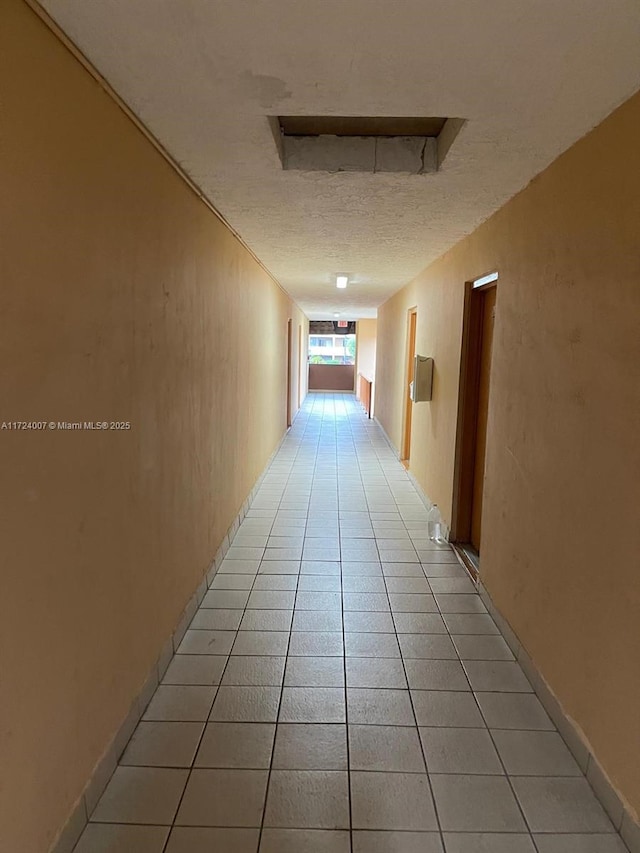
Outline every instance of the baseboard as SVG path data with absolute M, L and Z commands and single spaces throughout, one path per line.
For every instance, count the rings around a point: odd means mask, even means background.
M 163 645 L 158 658 L 103 757 L 97 765 L 57 839 L 50 849 L 50 853 L 68 853 L 72 852 L 115 769 L 118 761 L 157 687 L 164 675 L 187 629 L 215 576 L 238 530 L 248 511 L 270 465 L 285 437 L 285 433 L 224 537 L 209 568 L 183 611 L 172 634 Z M 579 728 L 564 711 L 559 701 L 529 656 L 512 628 L 496 607 L 483 584 L 479 581 L 478 590 L 487 609 L 497 624 L 505 640 L 524 671 L 541 703 L 551 718 L 590 784 L 595 794 L 631 853 L 640 853 L 640 826 L 611 783 Z M 411 473 L 407 472 L 425 506 L 430 507 L 431 503 Z M 397 457 L 398 453 L 378 419 L 373 417 Z
M 500 629 L 505 640 L 524 671 L 541 703 L 556 726 L 561 736 L 588 780 L 595 794 L 631 853 L 640 853 L 640 825 L 604 772 L 584 735 L 574 721 L 566 714 L 557 698 L 527 653 L 524 647 L 507 621 L 496 607 L 481 581 L 477 581 L 478 590 L 485 605 Z M 432 504 L 409 469 L 408 476 L 419 496 L 429 509 Z M 373 417 L 397 459 L 401 456 L 378 419 Z
M 406 471 L 408 477 L 415 489 L 420 499 L 428 510 L 433 506 L 433 504 L 424 492 L 422 488 L 415 477 L 408 468 Z
M 116 767 L 120 758 L 155 691 L 165 674 L 193 618 L 216 574 L 241 524 L 245 517 L 265 476 L 287 433 L 285 433 L 272 454 L 221 542 L 214 558 L 180 616 L 173 632 L 164 642 L 159 655 L 125 717 L 101 759 L 96 766 L 79 799 L 76 803 L 56 840 L 50 848 L 50 853 L 72 853 Z M 299 408 L 294 418 L 299 414 Z
M 541 703 L 556 726 L 561 736 L 588 780 L 596 796 L 629 849 L 630 853 L 640 853 L 640 826 L 608 778 L 591 749 L 587 740 L 577 725 L 564 711 L 559 701 L 531 659 L 514 631 L 495 605 L 481 581 L 477 585 L 481 598 L 500 630 L 505 640 L 524 671 Z M 408 471 L 408 475 L 418 494 L 428 508 L 432 505 L 413 475 Z M 399 454 L 380 422 L 374 418 L 387 442 L 398 459 Z
M 381 431 L 387 443 L 397 459 L 400 459 L 400 453 L 390 438 L 376 415 L 373 415 L 372 419 L 377 425 Z
M 533 688 L 535 693 L 590 784 L 596 797 L 599 801 L 631 853 L 640 853 L 640 825 L 635 819 L 631 811 L 613 785 L 597 760 L 586 737 L 579 727 L 564 710 L 560 702 L 528 654 L 514 631 L 495 605 L 481 580 L 478 584 L 479 594 Z
M 431 509 L 434 504 L 423 490 L 420 484 L 410 470 L 406 468 L 406 472 L 410 481 L 414 487 L 421 501 L 427 510 Z M 373 416 L 373 419 L 381 431 L 385 439 L 396 458 L 400 459 L 400 454 L 376 416 Z M 442 523 L 443 537 L 447 542 L 449 538 L 449 528 L 443 520 Z

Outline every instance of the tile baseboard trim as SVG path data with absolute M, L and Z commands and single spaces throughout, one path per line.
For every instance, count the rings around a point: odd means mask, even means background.
M 400 458 L 400 452 L 390 438 L 385 429 L 375 414 L 372 418 L 376 424 L 379 428 L 382 434 L 395 456 L 399 460 Z
M 214 578 L 241 524 L 248 512 L 267 472 L 288 433 L 288 428 L 278 443 L 222 540 L 212 561 L 180 616 L 174 630 L 164 643 L 158 657 L 106 751 L 95 767 L 88 782 L 57 837 L 50 848 L 50 853 L 72 853 L 112 775 L 115 771 L 119 760 L 156 689 L 164 676 L 195 614 Z M 300 408 L 293 419 L 297 418 Z
M 421 485 L 409 469 L 405 469 L 410 481 L 416 490 L 417 494 L 428 511 L 434 504 L 425 493 Z M 400 453 L 395 446 L 386 432 L 384 428 L 376 416 L 373 416 L 373 419 L 381 431 L 386 441 L 396 457 L 400 460 Z M 449 527 L 442 521 L 445 541 L 449 541 Z
M 588 780 L 595 794 L 631 853 L 640 853 L 640 825 L 612 784 L 593 753 L 587 740 L 577 725 L 564 711 L 560 703 L 542 675 L 537 669 L 514 631 L 494 604 L 482 581 L 477 580 L 478 591 L 487 609 L 497 624 L 505 640 L 530 681 L 536 694 Z M 407 470 L 409 478 L 426 507 L 430 508 L 432 504 L 413 474 Z M 373 418 L 396 458 L 400 459 L 400 453 L 375 414 Z M 448 540 L 448 528 L 445 535 Z
M 429 510 L 435 505 L 424 492 L 420 484 L 410 470 L 407 470 L 407 474 L 410 481 L 414 487 L 420 499 L 424 504 L 426 509 Z M 441 521 L 441 525 L 442 535 L 445 541 L 449 542 L 449 526 L 443 521 Z
M 427 510 L 430 510 L 433 505 L 433 503 L 424 492 L 421 486 L 411 471 L 407 469 L 406 472 L 409 479 L 412 484 L 416 490 L 420 499 L 424 505 Z
M 586 737 L 578 725 L 564 710 L 560 702 L 534 663 L 508 622 L 495 605 L 484 585 L 479 581 L 478 590 L 482 600 L 530 682 L 538 698 L 590 784 L 595 795 L 624 841 L 630 853 L 640 853 L 640 826 L 624 799 L 617 791 L 602 768 Z

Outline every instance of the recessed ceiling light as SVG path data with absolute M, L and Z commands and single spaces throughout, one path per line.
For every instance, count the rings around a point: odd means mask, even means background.
M 336 278 L 336 288 L 343 289 L 347 287 L 348 280 L 348 276 L 344 275 L 338 275 Z
M 335 312 L 333 316 L 335 317 L 339 317 L 340 315 L 340 313 L 339 312 Z

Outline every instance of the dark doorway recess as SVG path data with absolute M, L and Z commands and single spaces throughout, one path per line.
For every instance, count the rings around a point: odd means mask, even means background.
M 466 284 L 462 346 L 461 368 L 456 443 L 451 541 L 457 545 L 477 572 L 481 550 L 487 433 L 491 379 L 491 368 L 497 292 L 497 274 L 492 274 Z

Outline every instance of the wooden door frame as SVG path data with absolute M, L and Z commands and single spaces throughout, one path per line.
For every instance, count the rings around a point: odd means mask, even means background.
M 406 346 L 405 365 L 403 374 L 405 378 L 402 402 L 403 407 L 402 440 L 400 458 L 402 462 L 410 462 L 411 444 L 411 431 L 412 419 L 409 415 L 409 411 L 412 405 L 408 399 L 408 387 L 413 377 L 413 369 L 416 346 L 417 326 L 417 306 L 407 309 L 407 325 Z
M 465 289 L 456 436 L 453 489 L 452 521 L 450 535 L 450 541 L 464 547 L 465 551 L 473 556 L 475 550 L 470 546 L 473 500 L 473 492 L 480 377 L 480 357 L 482 340 L 483 293 L 498 286 L 497 273 L 495 279 L 477 287 L 478 279 L 466 282 Z
M 297 388 L 297 406 L 299 410 L 302 402 L 302 391 L 301 387 L 302 381 L 302 327 L 299 323 L 298 328 L 298 365 Z
M 288 429 L 292 423 L 292 408 L 291 403 L 292 381 L 292 354 L 293 350 L 292 341 L 292 319 L 288 319 L 287 324 L 287 364 L 286 401 L 286 425 Z

